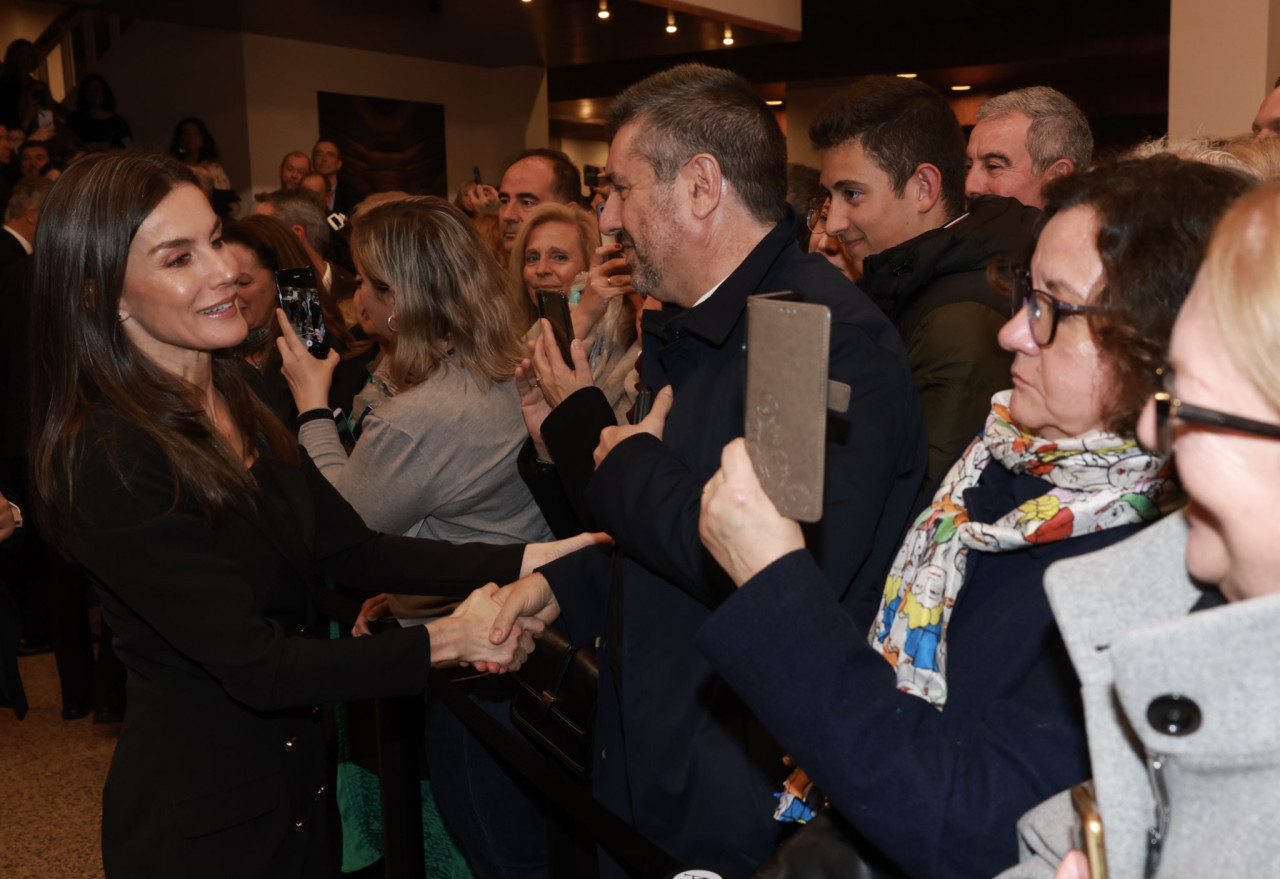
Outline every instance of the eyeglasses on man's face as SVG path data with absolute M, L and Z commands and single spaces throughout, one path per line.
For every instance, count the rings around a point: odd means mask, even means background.
M 1033 288 L 1029 272 L 1022 270 L 1015 273 L 1012 291 L 1012 312 L 1015 316 L 1025 304 L 1032 338 L 1039 347 L 1047 347 L 1054 341 L 1059 323 L 1062 317 L 1093 313 L 1105 313 L 1112 310 L 1102 306 L 1077 305 L 1064 302 L 1048 293 Z
M 1174 371 L 1172 367 L 1165 367 L 1157 371 L 1161 387 L 1153 396 L 1155 411 L 1157 452 L 1166 457 L 1172 452 L 1172 423 L 1176 421 L 1206 427 L 1232 431 L 1249 435 L 1280 440 L 1280 426 L 1232 415 L 1218 411 L 1184 403 L 1173 394 Z

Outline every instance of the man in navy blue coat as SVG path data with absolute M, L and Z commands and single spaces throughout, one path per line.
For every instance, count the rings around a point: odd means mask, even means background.
M 520 613 L 560 609 L 571 638 L 579 643 L 602 635 L 594 785 L 596 797 L 685 864 L 742 877 L 774 849 L 780 829 L 771 815 L 784 773 L 779 746 L 694 648 L 694 632 L 732 589 L 732 582 L 703 548 L 698 533 L 699 499 L 704 482 L 717 470 L 723 445 L 744 432 L 746 298 L 760 292 L 795 291 L 831 309 L 830 376 L 853 389 L 849 410 L 828 417 L 824 518 L 806 531 L 807 543 L 830 582 L 848 599 L 879 588 L 921 481 L 926 455 L 922 416 L 901 340 L 884 315 L 825 259 L 803 255 L 795 245 L 795 218 L 785 202 L 785 142 L 771 112 L 741 76 L 697 65 L 684 65 L 648 78 L 621 93 L 610 108 L 613 137 L 605 176 L 611 188 L 600 225 L 623 244 L 634 288 L 665 303 L 644 317 L 643 384 L 674 391 L 658 395 L 652 416 L 637 426 L 604 428 L 584 494 L 595 525 L 613 535 L 618 549 L 570 555 L 508 590 L 508 607 L 498 625 Z M 602 393 L 587 387 L 569 397 L 547 417 L 544 436 L 567 421 L 589 433 L 614 422 Z M 604 861 L 606 876 L 618 869 Z

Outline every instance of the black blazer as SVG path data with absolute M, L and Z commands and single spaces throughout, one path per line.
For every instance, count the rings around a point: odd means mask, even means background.
M 0 274 L 4 273 L 8 266 L 28 255 L 22 245 L 10 231 L 0 228 Z
M 333 194 L 333 212 L 340 213 L 350 217 L 355 207 L 366 197 L 365 193 L 340 178 L 338 182 L 334 187 Z
M 372 638 L 329 640 L 305 636 L 313 614 L 310 593 L 318 575 L 379 590 L 458 595 L 493 578 L 504 582 L 518 575 L 522 547 L 459 546 L 373 533 L 303 454 L 300 469 L 263 455 L 252 469 L 262 491 L 258 509 L 216 525 L 187 497 L 174 502 L 174 478 L 157 446 L 135 429 L 123 431 L 118 471 L 104 454 L 101 435 L 88 434 L 76 487 L 73 555 L 91 572 L 128 673 L 128 711 L 104 791 L 103 854 L 107 877 L 281 877 L 330 874 L 325 829 L 324 751 L 317 702 L 419 692 L 424 687 L 431 649 L 426 628 L 401 629 Z

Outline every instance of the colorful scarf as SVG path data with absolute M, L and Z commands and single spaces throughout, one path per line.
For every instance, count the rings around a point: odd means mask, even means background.
M 1001 553 L 1053 542 L 1122 525 L 1157 519 L 1172 499 L 1165 460 L 1142 449 L 1134 440 L 1096 430 L 1078 437 L 1054 440 L 1034 436 L 1013 422 L 1008 409 L 1011 390 L 995 394 L 983 434 L 974 440 L 946 475 L 930 506 L 921 513 L 904 539 L 888 575 L 879 612 L 868 641 L 896 670 L 899 690 L 924 698 L 941 710 L 946 700 L 946 628 L 962 585 L 969 551 Z M 1012 474 L 1031 474 L 1053 484 L 1047 493 L 1024 503 L 991 523 L 972 522 L 964 505 L 965 492 L 979 483 L 983 470 L 994 461 Z

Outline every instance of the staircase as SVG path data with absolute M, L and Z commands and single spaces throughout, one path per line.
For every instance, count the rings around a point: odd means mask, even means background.
M 55 100 L 62 102 L 86 74 L 94 70 L 100 58 L 115 44 L 132 23 L 132 17 L 101 10 L 71 7 L 58 14 L 34 42 L 39 62 L 38 76 L 48 84 Z

